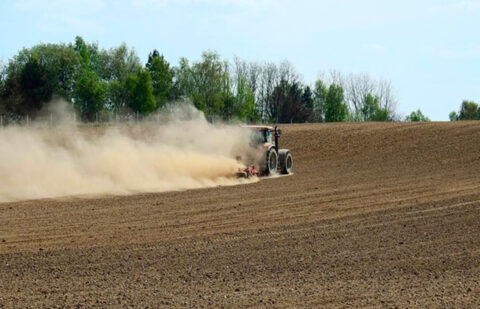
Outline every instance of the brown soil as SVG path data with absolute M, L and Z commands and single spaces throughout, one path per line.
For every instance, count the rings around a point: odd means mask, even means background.
M 162 306 L 227 307 L 237 306 L 308 307 L 476 307 L 480 304 L 480 122 L 405 124 L 332 124 L 283 126 L 282 142 L 294 153 L 295 171 L 294 176 L 269 179 L 250 185 L 157 194 L 153 193 L 122 197 L 64 198 L 0 204 L 0 307 L 100 307 L 113 306 L 156 307 Z

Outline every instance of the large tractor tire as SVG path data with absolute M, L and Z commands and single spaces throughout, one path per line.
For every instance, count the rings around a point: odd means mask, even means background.
M 278 156 L 276 151 L 274 148 L 270 148 L 272 149 L 269 149 L 266 155 L 266 160 L 265 165 L 263 169 L 263 174 L 267 176 L 275 174 L 277 172 L 278 164 Z
M 285 174 L 286 175 L 291 173 L 292 172 L 293 164 L 293 159 L 292 155 L 288 149 L 280 149 L 278 154 L 280 167 L 281 174 Z

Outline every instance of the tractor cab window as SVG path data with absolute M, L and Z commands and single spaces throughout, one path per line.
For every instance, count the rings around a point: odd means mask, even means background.
M 252 135 L 251 141 L 251 145 L 253 145 L 253 146 L 265 143 L 265 137 L 263 132 L 261 131 L 254 131 Z
M 263 130 L 254 131 L 254 132 L 252 135 L 251 141 L 252 145 L 255 145 L 269 143 L 271 144 L 272 142 L 272 131 L 267 129 Z
M 264 132 L 265 138 L 265 142 L 268 143 L 272 143 L 272 134 L 271 130 L 265 130 Z

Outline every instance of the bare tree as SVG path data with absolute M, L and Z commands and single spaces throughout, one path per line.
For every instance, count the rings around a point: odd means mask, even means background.
M 346 100 L 353 112 L 357 114 L 361 114 L 364 107 L 365 99 L 367 95 L 375 93 L 375 83 L 368 74 L 363 73 L 355 75 L 356 74 L 350 74 L 346 79 L 345 91 L 346 95 Z
M 233 81 L 232 82 L 232 91 L 238 95 L 238 94 L 242 87 L 242 84 L 245 82 L 247 73 L 247 62 L 235 56 L 233 62 L 233 72 L 231 73 Z
M 299 75 L 296 71 L 293 65 L 288 61 L 282 61 L 278 67 L 278 79 L 277 84 L 281 82 L 281 81 L 285 81 L 289 83 L 294 83 L 300 80 L 300 76 Z
M 271 115 L 268 109 L 268 105 L 271 100 L 273 91 L 276 86 L 278 82 L 278 70 L 277 66 L 273 63 L 265 63 L 262 70 L 260 78 L 260 85 L 259 94 L 260 114 L 263 122 L 271 116 Z
M 396 112 L 398 101 L 391 83 L 391 81 L 384 80 L 380 80 L 377 87 L 377 94 L 380 100 L 380 105 L 381 103 L 382 108 L 386 109 L 391 120 L 397 120 L 398 116 Z
M 259 95 L 259 85 L 260 81 L 259 81 L 261 73 L 262 73 L 262 68 L 258 63 L 254 62 L 250 62 L 248 66 L 248 81 L 249 83 L 254 96 L 254 104 L 256 105 Z
M 366 103 L 367 95 L 371 95 L 378 98 L 381 108 L 385 109 L 388 113 L 388 119 L 396 119 L 396 110 L 397 100 L 394 94 L 393 88 L 390 81 L 382 79 L 375 80 L 369 75 L 365 73 L 353 74 L 345 75 L 341 72 L 333 70 L 329 72 L 329 76 L 327 80 L 327 85 L 336 84 L 334 85 L 339 85 L 345 90 L 345 100 L 348 105 L 353 117 L 353 120 L 362 121 L 367 120 L 365 119 L 364 108 Z
M 245 107 L 252 99 L 251 87 L 250 87 L 248 79 L 248 66 L 247 62 L 237 57 L 234 57 L 233 72 L 229 73 L 232 77 L 232 84 L 231 91 L 234 95 L 235 99 L 234 101 L 233 112 L 238 111 L 241 107 Z
M 340 72 L 335 70 L 331 70 L 328 75 L 327 81 L 327 85 L 336 84 L 334 85 L 339 85 L 343 87 L 344 87 L 345 83 L 345 78 L 343 74 L 343 73 Z

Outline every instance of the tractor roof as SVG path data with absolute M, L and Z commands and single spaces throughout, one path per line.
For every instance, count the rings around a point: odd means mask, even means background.
M 260 125 L 245 125 L 241 127 L 255 130 L 274 130 L 274 127 L 270 126 Z

